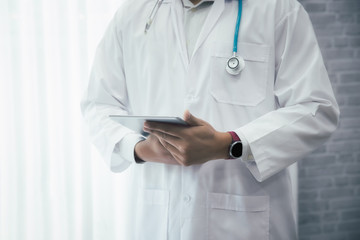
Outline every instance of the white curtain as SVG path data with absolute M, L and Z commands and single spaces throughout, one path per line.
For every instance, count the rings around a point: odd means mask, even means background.
M 0 240 L 40 240 L 99 239 L 103 240 L 122 239 L 124 203 L 123 199 L 129 173 L 121 174 L 114 174 L 109 171 L 101 158 L 91 145 L 80 114 L 80 100 L 88 80 L 89 71 L 96 47 L 108 23 L 122 0 L 0 0 L 0 142 Z

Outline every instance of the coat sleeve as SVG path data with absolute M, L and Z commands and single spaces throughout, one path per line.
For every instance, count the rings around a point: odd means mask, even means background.
M 92 68 L 88 87 L 83 97 L 81 104 L 82 113 L 89 129 L 90 135 L 94 144 L 112 171 L 119 172 L 127 168 L 134 160 L 134 155 L 133 153 L 135 144 L 144 138 L 140 134 L 136 133 L 112 120 L 107 116 L 111 114 L 128 115 L 128 101 L 123 63 L 123 53 L 121 45 L 121 31 L 118 26 L 120 20 L 118 11 L 108 27 L 96 51 L 94 62 Z
M 277 24 L 275 32 L 275 72 L 274 95 L 278 105 L 278 109 L 268 113 L 238 129 L 238 135 L 246 138 L 253 160 L 243 159 L 246 163 L 249 170 L 258 181 L 263 181 L 302 158 L 323 144 L 337 127 L 339 116 L 339 109 L 327 73 L 309 16 L 299 3 Z

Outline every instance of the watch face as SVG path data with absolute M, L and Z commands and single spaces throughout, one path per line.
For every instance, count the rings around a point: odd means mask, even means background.
M 242 147 L 243 147 L 241 142 L 239 140 L 238 142 L 234 142 L 231 147 L 231 152 L 230 152 L 232 157 L 237 158 L 241 157 L 242 155 Z

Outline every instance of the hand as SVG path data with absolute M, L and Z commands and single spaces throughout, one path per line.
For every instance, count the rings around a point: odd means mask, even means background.
M 151 162 L 156 162 L 166 164 L 174 164 L 179 165 L 179 164 L 172 156 L 163 146 L 159 141 L 159 140 L 156 136 L 151 134 L 147 138 L 147 139 L 136 144 L 135 149 L 135 155 L 139 158 L 144 161 Z
M 154 122 L 146 122 L 144 125 L 144 130 L 157 137 L 162 145 L 172 156 L 179 164 L 186 166 L 197 164 L 202 164 L 210 160 L 228 158 L 228 150 L 232 140 L 231 135 L 228 133 L 216 131 L 210 124 L 205 121 L 195 117 L 188 112 L 190 111 L 185 111 L 184 115 L 184 119 L 190 126 L 184 126 L 180 125 Z

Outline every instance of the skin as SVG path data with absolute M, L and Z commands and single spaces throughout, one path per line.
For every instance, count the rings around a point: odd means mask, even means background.
M 187 166 L 206 163 L 206 162 L 217 159 L 225 159 L 229 157 L 228 153 L 232 138 L 229 133 L 216 131 L 209 123 L 192 115 L 189 111 L 185 111 L 184 116 L 184 120 L 187 122 L 189 126 L 182 126 L 178 125 L 154 122 L 146 122 L 144 125 L 144 131 L 150 133 L 150 136 L 145 140 L 138 143 L 135 147 L 135 155 L 139 158 L 145 161 L 167 164 L 173 164 Z

